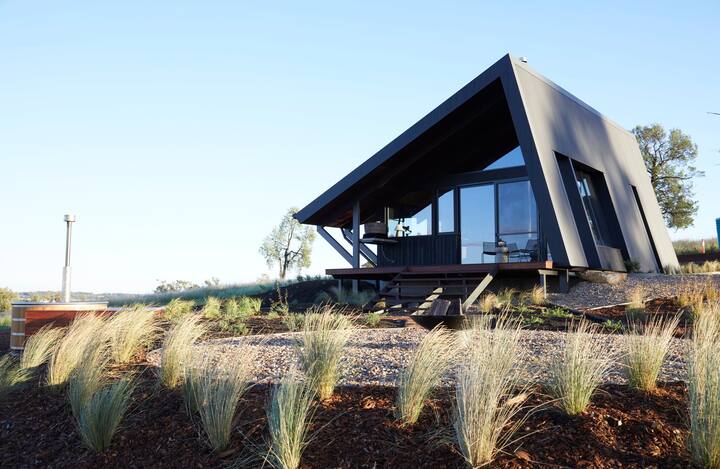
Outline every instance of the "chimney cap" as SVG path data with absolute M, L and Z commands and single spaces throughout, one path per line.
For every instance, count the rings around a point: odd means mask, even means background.
M 65 215 L 64 216 L 64 220 L 65 222 L 69 222 L 71 223 L 76 221 L 76 216 L 71 214 L 67 214 Z

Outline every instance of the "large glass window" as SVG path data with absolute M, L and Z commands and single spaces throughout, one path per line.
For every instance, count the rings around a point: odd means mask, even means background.
M 418 236 L 432 234 L 432 205 L 430 204 L 409 216 L 402 216 L 393 209 L 389 209 L 388 232 L 388 237 L 395 237 Z
M 443 233 L 454 232 L 455 228 L 454 215 L 454 190 L 449 190 L 438 197 L 438 232 Z
M 509 250 L 510 261 L 525 261 L 538 260 L 538 221 L 536 205 L 531 186 L 529 181 L 518 181 L 498 184 L 498 238 L 506 243 Z
M 495 230 L 495 197 L 493 184 L 478 186 L 460 188 L 461 251 L 461 263 L 468 264 L 494 262 L 496 241 Z

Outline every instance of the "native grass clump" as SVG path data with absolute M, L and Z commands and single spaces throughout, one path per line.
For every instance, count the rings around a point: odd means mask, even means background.
M 110 445 L 112 438 L 117 430 L 132 400 L 132 395 L 135 385 L 133 379 L 122 379 L 105 386 L 94 392 L 76 414 L 77 427 L 84 445 L 99 453 L 107 449 Z
M 227 359 L 216 363 L 207 356 L 195 361 L 191 361 L 186 366 L 183 378 L 184 382 L 183 390 L 185 395 L 186 406 L 191 416 L 196 411 L 199 418 L 200 433 L 210 448 L 216 452 L 220 452 L 228 447 L 231 438 L 233 425 L 237 412 L 239 402 L 242 395 L 251 387 L 252 365 L 255 359 L 255 350 L 248 347 L 241 349 L 232 359 Z
M 694 324 L 688 363 L 689 385 L 689 405 L 690 427 L 689 445 L 693 459 L 699 467 L 714 468 L 720 467 L 720 372 L 720 306 L 719 302 L 704 305 L 704 309 Z
M 65 328 L 55 328 L 50 325 L 46 325 L 41 328 L 26 340 L 20 362 L 20 367 L 24 369 L 34 369 L 48 362 L 55 348 L 65 333 Z
M 448 329 L 438 326 L 429 332 L 422 340 L 411 355 L 408 362 L 399 375 L 397 385 L 398 390 L 396 398 L 395 417 L 406 425 L 412 425 L 416 423 L 427 400 L 435 389 L 440 383 L 441 379 L 455 359 L 458 349 L 459 343 L 454 333 Z
M 64 336 L 58 343 L 48 361 L 47 384 L 54 387 L 64 386 L 72 374 L 86 356 L 88 350 L 108 347 L 108 336 L 106 327 L 106 320 L 101 316 L 93 314 L 86 314 L 75 318 L 69 326 Z
M 173 298 L 163 309 L 165 319 L 174 324 L 178 323 L 183 320 L 187 316 L 192 314 L 195 306 L 195 301 L 191 300 L 185 300 L 178 298 Z
M 623 359 L 629 383 L 634 388 L 645 391 L 651 391 L 655 389 L 662 364 L 670 348 L 674 333 L 679 323 L 680 316 L 663 318 L 659 317 L 652 319 L 645 323 L 631 323 L 625 337 L 626 349 Z
M 520 322 L 502 313 L 495 322 L 495 328 L 490 330 L 491 321 L 486 319 L 474 321 L 470 330 L 466 332 L 466 348 L 461 366 L 457 373 L 455 394 L 456 406 L 453 427 L 460 451 L 469 467 L 478 467 L 489 464 L 497 454 L 513 442 L 513 435 L 524 422 L 524 418 L 516 418 L 526 397 L 531 380 L 522 381 L 520 368 Z
M 301 335 L 300 362 L 308 380 L 314 388 L 319 398 L 323 400 L 331 396 L 335 386 L 340 377 L 339 364 L 342 353 L 350 335 L 350 322 L 342 313 L 337 311 L 332 306 L 324 306 L 319 308 L 313 308 L 312 311 L 320 311 L 306 314 Z
M 556 404 L 562 411 L 571 416 L 578 415 L 585 411 L 593 395 L 609 371 L 614 359 L 605 340 L 598 333 L 596 327 L 583 319 L 576 323 L 571 323 L 566 335 L 562 353 L 553 359 L 549 367 L 550 375 L 549 392 L 556 400 Z
M 313 403 L 315 392 L 310 383 L 301 380 L 295 372 L 291 372 L 279 384 L 274 386 L 271 393 L 270 402 L 266 411 L 270 437 L 267 459 L 271 466 L 278 469 L 295 469 L 299 467 L 302 454 L 310 439 L 309 429 L 314 414 Z
M 156 313 L 144 305 L 135 305 L 135 306 L 118 311 L 111 316 L 106 325 L 110 348 L 111 357 L 114 362 L 120 364 L 129 363 L 134 357 L 143 352 L 155 342 L 161 331 Z
M 207 332 L 206 326 L 200 322 L 201 318 L 196 315 L 188 315 L 170 329 L 166 334 L 162 347 L 160 363 L 160 380 L 165 387 L 172 389 L 183 383 L 183 373 L 185 364 L 190 360 L 194 343 Z

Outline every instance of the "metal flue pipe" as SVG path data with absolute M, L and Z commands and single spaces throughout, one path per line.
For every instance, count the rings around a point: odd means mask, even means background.
M 63 270 L 62 295 L 62 301 L 68 304 L 71 300 L 71 266 L 70 262 L 71 256 L 71 247 L 72 225 L 76 220 L 75 215 L 68 214 L 64 216 L 64 220 L 66 223 L 66 241 L 65 262 Z

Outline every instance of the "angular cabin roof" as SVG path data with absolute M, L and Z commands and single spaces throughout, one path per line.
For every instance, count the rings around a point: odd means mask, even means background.
M 639 261 L 643 270 L 654 271 L 678 263 L 635 138 L 632 134 L 562 88 L 531 69 L 526 63 L 506 55 L 294 215 L 301 223 L 332 227 L 351 227 L 353 202 L 360 202 L 361 223 L 382 219 L 382 208 L 415 189 L 412 184 L 437 183 L 446 175 L 480 171 L 509 151 L 519 145 L 525 162 L 524 174 L 530 181 L 541 217 L 540 222 L 554 260 L 560 264 L 580 267 L 592 265 L 595 251 L 582 207 L 578 207 L 576 193 L 569 197 L 575 183 L 571 168 L 586 166 L 600 173 L 606 182 L 608 195 L 619 221 L 618 231 L 625 241 L 628 258 Z

